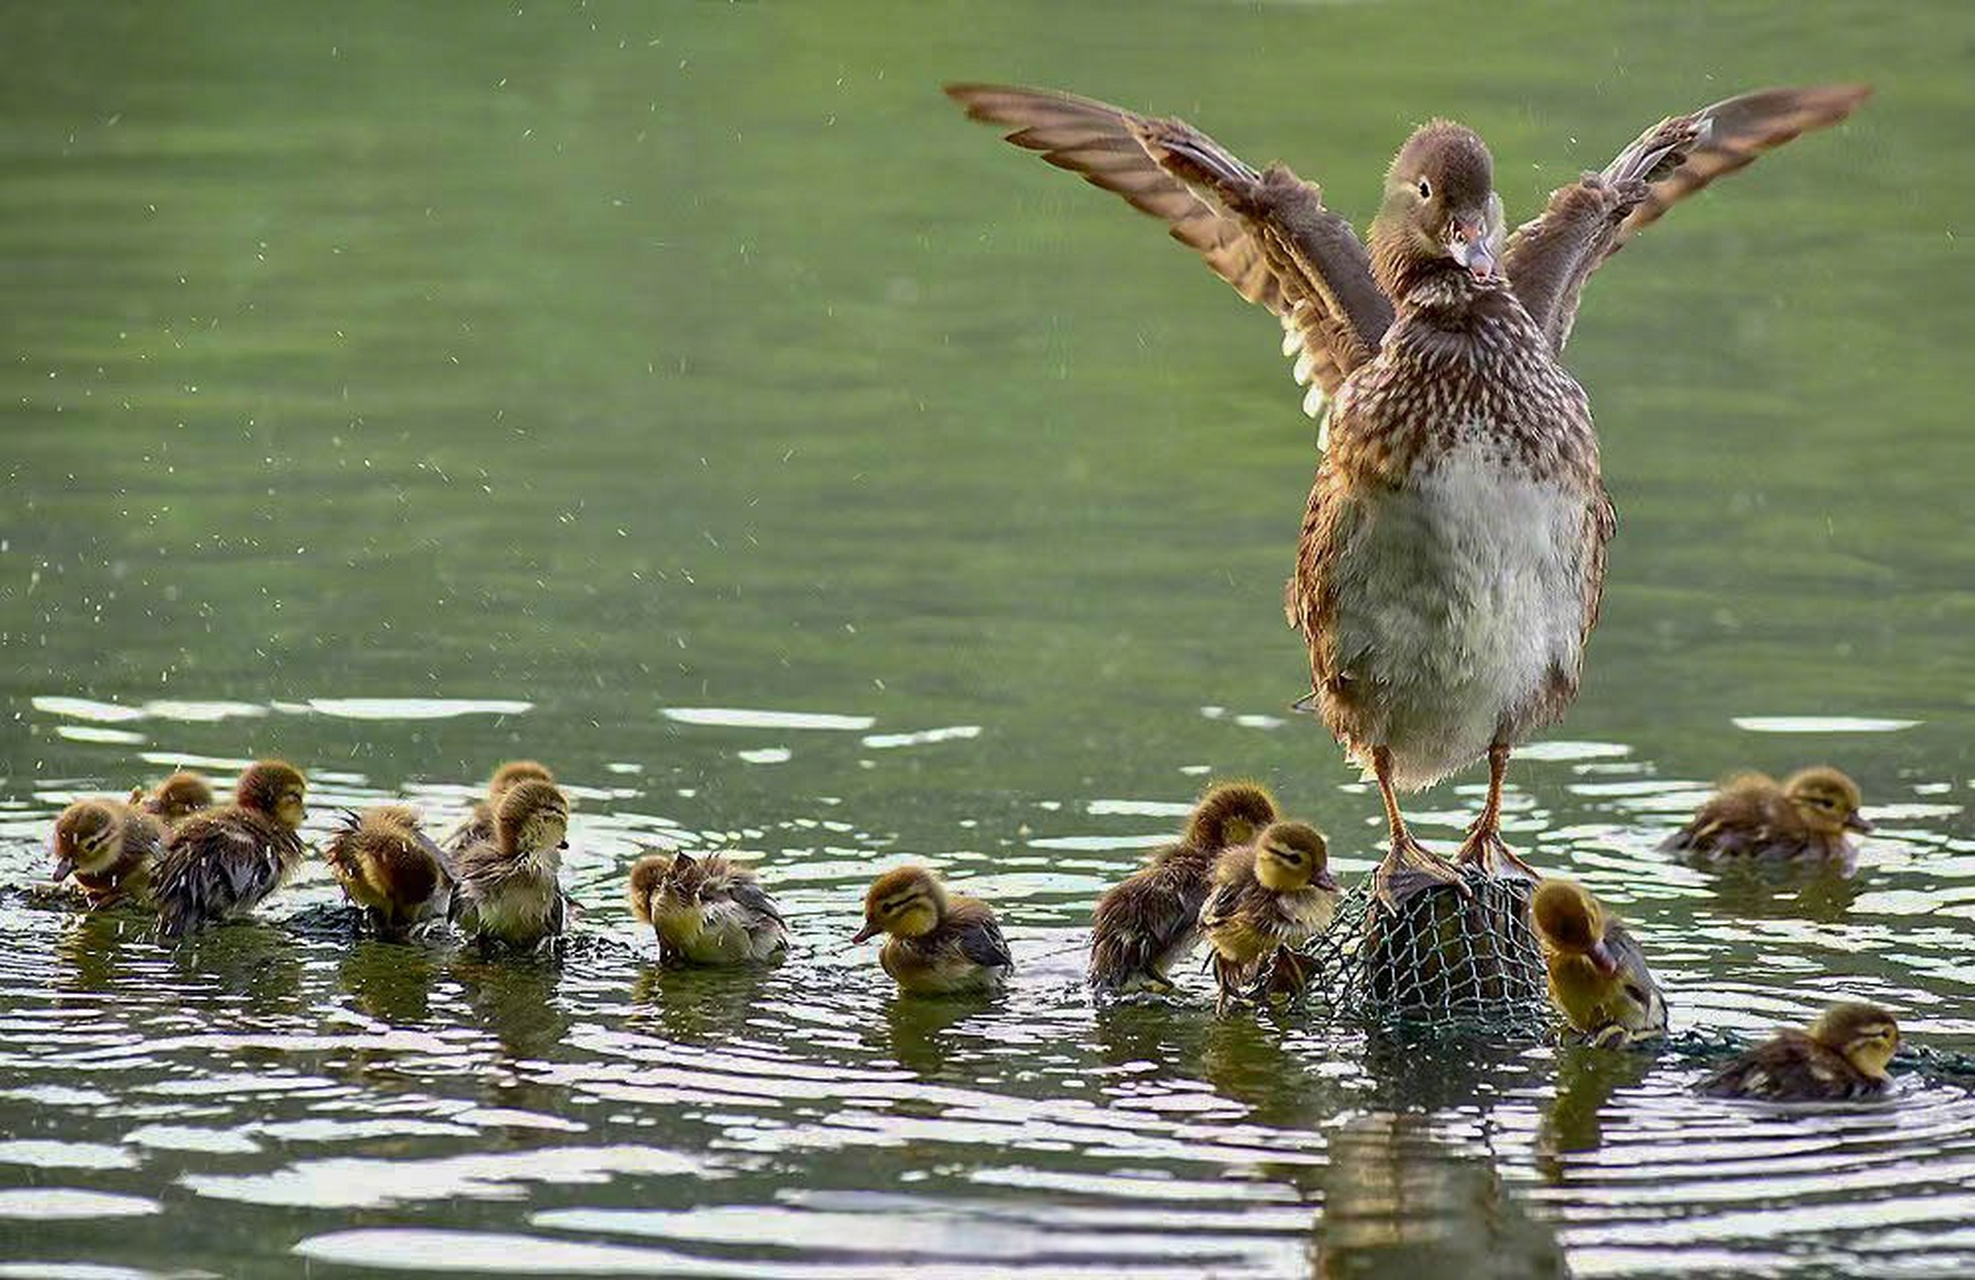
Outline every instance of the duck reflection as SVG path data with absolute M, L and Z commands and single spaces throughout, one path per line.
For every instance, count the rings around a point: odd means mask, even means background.
M 1534 1087 L 1548 1074 L 1547 1050 L 1519 1034 L 1496 1038 L 1438 1032 L 1429 1027 L 1377 1028 L 1368 1033 L 1363 1056 L 1365 1071 L 1372 1083 L 1376 1104 L 1396 1110 L 1433 1110 L 1476 1106 L 1520 1087 Z
M 439 958 L 427 947 L 364 937 L 351 943 L 338 962 L 338 981 L 360 1010 L 376 1020 L 394 1025 L 423 1023 L 429 1019 L 431 991 L 442 970 Z
M 1095 1045 L 1101 1060 L 1110 1068 L 1139 1071 L 1158 1077 L 1193 1076 L 1205 1050 L 1207 1029 L 1213 1020 L 1208 1011 L 1183 997 L 1139 996 L 1132 999 L 1099 1003 L 1094 1017 Z
M 237 1007 L 258 1018 L 305 1015 L 313 1012 L 300 994 L 304 970 L 301 950 L 286 929 L 256 920 L 242 920 L 190 934 L 171 951 L 170 963 L 192 987 L 204 987 L 208 999 Z
M 1564 1179 L 1570 1154 L 1597 1151 L 1603 1143 L 1603 1118 L 1608 1103 L 1618 1089 L 1638 1085 L 1652 1067 L 1653 1053 L 1637 1050 L 1619 1051 L 1566 1042 L 1558 1051 L 1555 1095 L 1541 1122 L 1536 1141 L 1537 1163 L 1547 1180 L 1556 1184 Z
M 747 1028 L 752 1015 L 758 1010 L 764 988 L 762 971 L 748 968 L 721 969 L 670 967 L 646 963 L 639 966 L 631 988 L 634 1022 L 656 1022 L 669 1038 L 687 1043 L 716 1043 L 735 1038 Z
M 70 912 L 61 925 L 53 948 L 62 964 L 58 981 L 64 989 L 86 993 L 100 992 L 108 989 L 130 957 L 133 942 L 139 945 L 155 931 L 155 916 L 132 907 L 116 906 Z
M 561 959 L 550 955 L 486 959 L 469 947 L 455 956 L 447 972 L 460 987 L 477 1023 L 498 1039 L 507 1057 L 519 1060 L 539 1059 L 566 1037 L 572 1021 L 558 999 L 558 988 L 562 973 Z
M 997 1003 L 992 992 L 936 998 L 895 995 L 886 1000 L 881 1010 L 886 1029 L 886 1048 L 901 1066 L 924 1078 L 951 1078 L 955 1066 L 968 1055 L 957 1052 L 953 1029 L 970 1017 L 993 1009 Z
M 1324 1206 L 1311 1247 L 1311 1275 L 1332 1280 L 1342 1277 L 1460 1277 L 1464 1280 L 1526 1280 L 1570 1276 L 1564 1250 L 1552 1225 L 1533 1216 L 1485 1156 L 1463 1152 L 1433 1136 L 1424 1116 L 1380 1111 L 1357 1118 L 1332 1134 L 1324 1183 Z
M 1293 1049 L 1286 1044 L 1283 1031 L 1255 1019 L 1214 1019 L 1206 1025 L 1199 1061 L 1201 1073 L 1219 1094 L 1248 1106 L 1252 1122 L 1276 1128 L 1302 1130 L 1316 1128 L 1349 1104 L 1334 1084 L 1310 1071 L 1309 1064 L 1332 1056 L 1305 1046 Z

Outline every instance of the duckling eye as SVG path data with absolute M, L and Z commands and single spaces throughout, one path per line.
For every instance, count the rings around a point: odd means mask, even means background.
M 1418 194 L 1421 199 L 1430 199 L 1432 194 L 1431 183 L 1423 177 L 1418 180 L 1417 188 Z

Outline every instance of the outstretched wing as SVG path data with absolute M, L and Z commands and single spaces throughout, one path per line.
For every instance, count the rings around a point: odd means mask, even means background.
M 1320 190 L 1279 165 L 1261 174 L 1184 121 L 1145 117 L 1098 101 L 1062 92 L 983 84 L 953 84 L 945 89 L 975 120 L 1010 127 L 1007 139 L 1166 222 L 1171 236 L 1199 253 L 1211 269 L 1247 299 L 1267 307 L 1285 325 L 1285 354 L 1296 356 L 1298 381 L 1324 392 L 1334 391 L 1347 373 L 1376 349 L 1391 318 L 1391 306 L 1372 279 L 1366 254 L 1347 221 L 1322 205 Z M 1314 414 L 1319 396 L 1305 405 Z
M 1542 214 L 1517 229 L 1504 248 L 1504 271 L 1526 308 L 1560 352 L 1567 341 L 1584 284 L 1592 272 L 1674 204 L 1802 134 L 1841 122 L 1872 93 L 1866 84 L 1764 89 L 1734 97 L 1683 116 L 1671 117 L 1648 129 L 1600 172 L 1553 192 Z

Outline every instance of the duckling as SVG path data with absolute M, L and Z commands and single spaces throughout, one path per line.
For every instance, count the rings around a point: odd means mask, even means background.
M 324 851 L 325 860 L 351 902 L 363 910 L 382 938 L 405 940 L 416 926 L 448 917 L 454 887 L 445 853 L 424 833 L 418 814 L 407 805 L 385 804 L 359 812 L 346 811 L 344 822 L 331 838 Z
M 305 817 L 306 782 L 300 770 L 281 760 L 263 760 L 248 768 L 238 779 L 234 804 L 193 813 L 170 830 L 159 858 L 154 883 L 162 937 L 173 938 L 249 912 L 288 881 L 303 859 L 303 847 L 297 832 Z
M 1698 1086 L 1698 1092 L 1712 1096 L 1785 1102 L 1857 1099 L 1883 1093 L 1891 1082 L 1886 1070 L 1900 1043 L 1894 1015 L 1879 1006 L 1858 1002 L 1832 1004 L 1806 1031 L 1783 1029 Z
M 630 907 L 639 921 L 651 926 L 659 940 L 662 959 L 669 963 L 728 965 L 772 959 L 786 950 L 791 939 L 783 917 L 751 871 L 718 854 L 699 858 L 681 852 L 675 856 L 653 854 L 641 858 L 632 866 L 628 887 Z
M 1836 768 L 1823 766 L 1801 769 L 1780 785 L 1766 775 L 1751 773 L 1729 778 L 1688 824 L 1662 842 L 1663 850 L 1688 854 L 1698 860 L 1713 861 L 1746 857 L 1767 860 L 1836 861 L 1849 867 L 1857 852 L 1846 836 L 1847 832 L 1870 833 L 1874 827 L 1860 812 L 1862 797 L 1857 783 Z
M 1179 840 L 1153 849 L 1145 865 L 1105 892 L 1095 906 L 1087 983 L 1102 995 L 1121 995 L 1137 990 L 1171 991 L 1170 967 L 1185 958 L 1200 941 L 1199 915 L 1212 887 L 1214 862 L 1223 848 L 1247 844 L 1279 815 L 1272 796 L 1257 783 L 1229 782 L 1212 785 L 1200 800 Z
M 483 942 L 530 949 L 564 932 L 565 902 L 559 886 L 560 851 L 567 848 L 568 801 L 554 783 L 531 777 L 506 788 L 494 810 L 494 837 L 473 843 L 452 858 L 458 880 L 451 904 L 452 919 L 465 932 Z
M 447 852 L 457 854 L 474 844 L 495 841 L 495 810 L 506 791 L 520 781 L 536 780 L 553 784 L 556 779 L 550 769 L 535 760 L 516 760 L 503 763 L 490 777 L 486 798 L 473 802 L 468 814 L 445 838 L 442 845 Z
M 863 926 L 852 939 L 860 944 L 882 932 L 890 935 L 879 956 L 883 967 L 905 993 L 935 995 L 998 991 L 1012 972 L 1013 962 L 996 917 L 986 904 L 968 897 L 947 894 L 942 884 L 924 867 L 903 867 L 879 876 L 866 894 Z
M 1335 914 L 1339 894 L 1337 884 L 1327 870 L 1327 844 L 1316 830 L 1301 822 L 1276 822 L 1265 828 L 1252 844 L 1228 848 L 1220 853 L 1214 868 L 1215 888 L 1201 908 L 1198 925 L 1215 952 L 1212 963 L 1219 990 L 1218 1011 L 1225 1012 L 1260 971 L 1262 963 L 1281 948 L 1299 945 L 1327 927 Z
M 1669 1008 L 1634 936 L 1581 885 L 1558 879 L 1545 879 L 1538 888 L 1531 903 L 1531 918 L 1543 947 L 1551 1001 L 1568 1022 L 1592 1044 L 1613 1048 L 1666 1033 Z
M 156 858 L 165 840 L 165 825 L 156 817 L 130 805 L 110 799 L 84 799 L 70 804 L 58 815 L 50 839 L 50 850 L 55 860 L 51 877 L 57 884 L 72 875 L 93 907 L 102 907 L 126 898 L 145 906 L 151 905 L 151 886 Z
M 211 808 L 215 803 L 215 795 L 208 780 L 196 771 L 182 770 L 173 773 L 148 792 L 143 787 L 133 788 L 128 802 L 161 819 L 167 827 L 174 826 L 192 813 Z

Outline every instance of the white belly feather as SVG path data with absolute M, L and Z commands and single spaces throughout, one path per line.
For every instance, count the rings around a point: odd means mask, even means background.
M 1574 678 L 1580 666 L 1589 537 L 1584 494 L 1556 481 L 1539 482 L 1502 457 L 1501 445 L 1466 440 L 1403 488 L 1361 499 L 1337 566 L 1336 653 L 1351 680 L 1368 681 L 1381 692 L 1368 700 L 1374 730 L 1365 737 L 1391 747 L 1398 786 L 1423 787 L 1483 756 L 1491 742 L 1546 690 L 1558 669 Z

